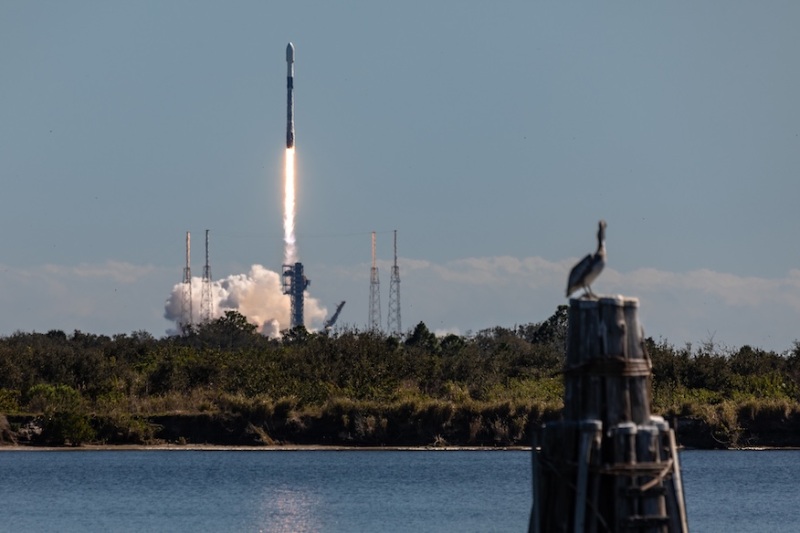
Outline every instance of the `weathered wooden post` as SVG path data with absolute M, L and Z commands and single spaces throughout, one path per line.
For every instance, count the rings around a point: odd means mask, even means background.
M 688 528 L 674 431 L 661 418 L 650 414 L 651 364 L 644 349 L 642 329 L 638 320 L 638 299 L 617 296 L 586 299 L 571 299 L 564 371 L 564 408 L 562 420 L 544 425 L 533 439 L 533 503 L 529 533 L 572 532 L 635 531 L 651 533 L 688 533 Z

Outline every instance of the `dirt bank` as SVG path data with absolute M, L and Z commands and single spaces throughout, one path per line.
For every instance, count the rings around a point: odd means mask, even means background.
M 386 414 L 352 412 L 336 417 L 321 415 L 284 418 L 249 418 L 237 413 L 172 414 L 147 417 L 142 419 L 97 417 L 88 418 L 95 438 L 77 444 L 92 446 L 163 446 L 196 447 L 200 446 L 245 448 L 269 446 L 304 449 L 319 447 L 329 449 L 362 447 L 404 449 L 435 448 L 523 448 L 529 446 L 534 428 L 541 423 L 541 419 L 532 419 L 516 431 L 510 431 L 511 423 L 495 418 L 487 418 L 475 412 L 473 417 L 456 417 L 425 419 L 416 418 L 402 419 Z M 676 417 L 671 422 L 677 425 L 678 442 L 683 446 L 702 449 L 719 449 L 736 447 L 800 448 L 800 416 L 766 416 L 762 414 L 739 419 L 734 427 L 710 423 L 697 417 Z M 46 436 L 47 421 L 42 416 L 22 415 L 0 415 L 0 447 L 53 446 Z M 73 444 L 68 439 L 56 445 Z

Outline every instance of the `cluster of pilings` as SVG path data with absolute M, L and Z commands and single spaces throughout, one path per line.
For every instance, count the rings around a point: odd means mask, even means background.
M 638 320 L 638 299 L 619 297 L 570 300 L 568 335 L 564 374 L 564 408 L 562 420 L 546 424 L 535 433 L 533 448 L 533 504 L 529 529 L 530 533 L 624 531 L 686 533 L 688 529 L 675 433 L 662 418 L 650 414 L 651 366 L 643 345 L 643 332 Z

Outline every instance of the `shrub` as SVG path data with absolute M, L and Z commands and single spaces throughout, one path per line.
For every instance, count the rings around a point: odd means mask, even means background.
M 13 413 L 18 411 L 19 407 L 19 390 L 0 389 L 0 413 Z
M 57 411 L 45 417 L 40 438 L 43 443 L 49 445 L 62 446 L 66 444 L 73 446 L 78 446 L 93 439 L 95 434 L 86 416 L 74 411 Z
M 82 410 L 83 404 L 83 400 L 79 392 L 67 385 L 62 385 L 38 384 L 30 388 L 25 396 L 28 409 L 33 412 L 40 413 L 51 413 L 59 411 L 64 412 L 77 412 Z
M 153 440 L 155 433 L 155 427 L 142 418 L 122 414 L 98 419 L 94 420 L 96 428 L 95 437 L 99 441 L 116 444 L 147 444 Z

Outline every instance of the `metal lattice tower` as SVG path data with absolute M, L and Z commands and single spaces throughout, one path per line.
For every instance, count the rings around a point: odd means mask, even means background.
M 310 285 L 310 281 L 304 274 L 304 268 L 302 263 L 297 262 L 293 265 L 287 264 L 283 264 L 282 284 L 283 294 L 290 295 L 290 326 L 292 329 L 298 326 L 304 326 L 304 291 Z
M 391 272 L 388 309 L 388 330 L 389 334 L 398 336 L 402 333 L 400 299 L 400 280 L 399 267 L 397 261 L 397 230 L 394 230 L 394 261 Z
M 372 264 L 370 278 L 370 291 L 369 314 L 369 319 L 368 326 L 370 330 L 377 331 L 381 329 L 381 324 L 380 285 L 378 273 L 378 269 L 376 265 L 376 233 L 372 231 Z
M 181 318 L 180 325 L 183 330 L 192 327 L 193 323 L 192 294 L 192 278 L 190 264 L 190 232 L 186 231 L 186 261 L 183 273 L 182 291 L 181 312 Z
M 205 233 L 205 263 L 203 273 L 201 291 L 201 322 L 206 323 L 210 322 L 214 314 L 212 295 L 212 281 L 211 270 L 209 260 L 209 230 L 207 229 Z

